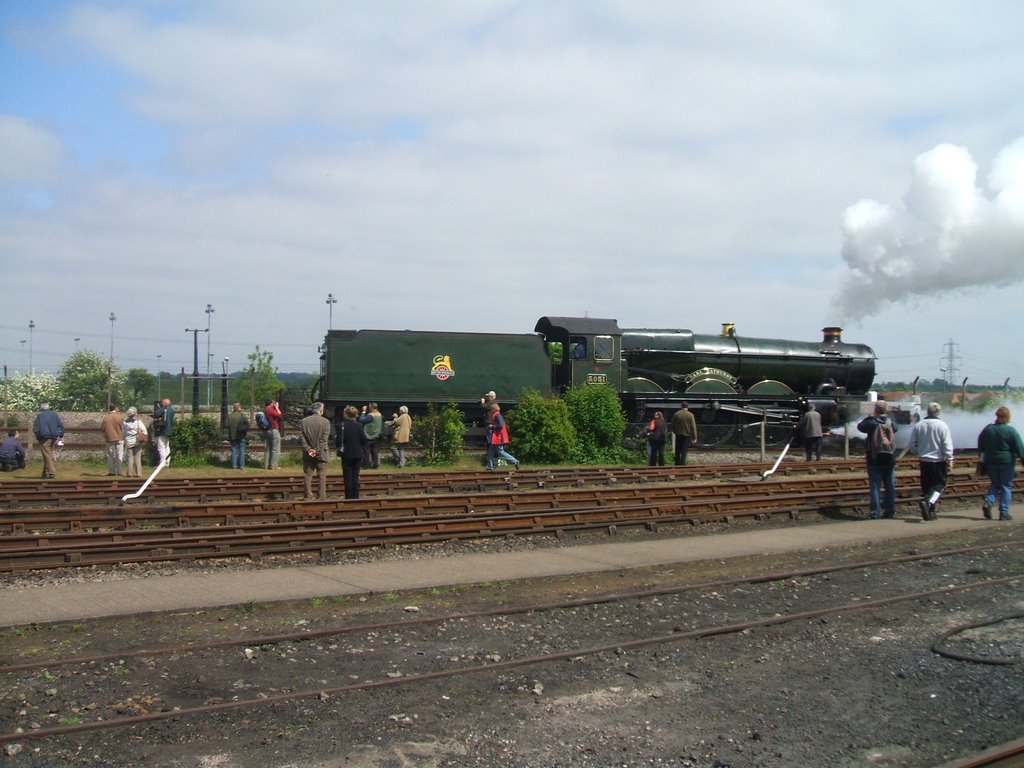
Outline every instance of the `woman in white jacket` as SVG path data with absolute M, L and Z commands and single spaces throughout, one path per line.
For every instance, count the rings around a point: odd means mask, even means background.
M 126 467 L 125 474 L 129 477 L 142 477 L 141 460 L 143 447 L 148 439 L 148 432 L 135 407 L 131 407 L 127 410 L 123 428 L 123 433 L 125 449 Z

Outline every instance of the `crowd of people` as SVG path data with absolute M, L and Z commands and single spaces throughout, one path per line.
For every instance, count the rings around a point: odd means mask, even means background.
M 995 421 L 984 428 L 977 438 L 977 472 L 988 476 L 990 483 L 982 503 L 983 518 L 992 519 L 996 510 L 1001 521 L 1011 520 L 1012 485 L 1015 478 L 1017 461 L 1024 463 L 1024 443 L 1016 429 L 1010 424 L 1011 412 L 1005 405 L 995 411 Z M 917 501 L 922 520 L 937 520 L 940 501 L 953 466 L 954 446 L 950 427 L 940 418 L 941 404 L 933 402 L 928 404 L 925 418 L 913 424 L 906 452 L 911 450 L 918 458 L 920 496 Z M 869 518 L 894 518 L 896 501 L 895 470 L 897 457 L 894 445 L 897 427 L 888 414 L 888 404 L 882 400 L 875 402 L 873 414 L 863 419 L 856 428 L 866 435 L 866 460 L 869 483 Z
M 316 498 L 326 498 L 326 466 L 333 457 L 328 444 L 333 433 L 336 455 L 341 459 L 346 498 L 360 498 L 360 470 L 380 467 L 379 442 L 390 436 L 390 450 L 398 467 L 405 467 L 412 434 L 412 420 L 405 404 L 386 422 L 375 403 L 337 408 L 333 425 L 324 415 L 324 404 L 316 401 L 299 424 L 304 478 L 304 498 L 313 499 L 312 480 L 317 479 Z M 147 427 L 136 407 L 128 407 L 123 416 L 116 404 L 100 420 L 108 476 L 141 477 L 144 447 L 152 441 L 159 466 L 169 465 L 176 413 L 169 398 L 155 402 L 151 424 Z M 985 519 L 1009 520 L 1016 461 L 1024 462 L 1024 441 L 1011 423 L 1010 409 L 1002 405 L 995 411 L 995 421 L 984 428 L 977 438 L 978 467 L 991 481 L 981 505 Z M 954 449 L 950 427 L 940 418 L 941 404 L 933 402 L 927 406 L 925 418 L 914 423 L 906 450 L 918 457 L 920 495 L 917 502 L 923 520 L 935 520 L 953 463 Z M 869 518 L 895 518 L 897 453 L 895 449 L 896 425 L 888 413 L 888 404 L 881 399 L 874 404 L 873 413 L 859 422 L 856 428 L 865 435 L 867 473 L 869 481 Z M 674 464 L 686 465 L 690 446 L 698 440 L 696 420 L 685 401 L 668 422 L 662 411 L 656 411 L 646 429 L 648 465 L 663 466 L 669 433 L 674 438 Z M 521 462 L 509 452 L 510 434 L 495 392 L 490 391 L 479 400 L 484 412 L 487 470 L 495 470 L 502 461 L 518 470 Z M 63 444 L 64 424 L 59 414 L 42 402 L 32 427 L 42 462 L 42 478 L 56 478 L 55 450 Z M 264 438 L 263 469 L 274 470 L 280 465 L 283 414 L 278 401 L 270 398 L 254 418 Z M 241 404 L 236 401 L 226 419 L 231 469 L 245 470 L 250 421 Z M 809 403 L 796 428 L 797 439 L 803 442 L 807 461 L 821 460 L 823 439 L 822 420 L 814 405 Z M 9 430 L 0 443 L 0 471 L 7 472 L 26 469 L 26 452 L 19 430 Z

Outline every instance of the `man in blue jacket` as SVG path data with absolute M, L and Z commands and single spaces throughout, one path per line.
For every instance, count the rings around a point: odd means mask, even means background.
M 33 424 L 33 431 L 37 440 L 44 463 L 42 478 L 55 478 L 56 474 L 53 453 L 54 446 L 63 440 L 64 426 L 58 414 L 50 409 L 48 403 L 41 403 L 40 410 Z
M 26 454 L 19 438 L 19 432 L 16 430 L 9 430 L 7 436 L 0 444 L 0 470 L 5 472 L 25 468 Z

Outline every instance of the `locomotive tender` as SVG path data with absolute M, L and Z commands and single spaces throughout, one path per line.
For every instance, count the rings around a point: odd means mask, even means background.
M 496 390 L 504 406 L 514 406 L 522 389 L 530 388 L 544 395 L 563 393 L 567 388 L 600 382 L 618 391 L 629 420 L 642 423 L 657 409 L 669 417 L 685 400 L 696 417 L 702 446 L 759 440 L 761 422 L 766 422 L 769 443 L 789 438 L 794 424 L 808 402 L 813 402 L 827 425 L 842 424 L 870 389 L 875 371 L 875 354 L 869 346 L 842 342 L 840 328 L 826 327 L 819 343 L 738 336 L 732 324 L 724 324 L 719 335 L 702 335 L 680 329 L 620 329 L 615 319 L 542 316 L 531 334 L 459 333 L 378 330 L 328 331 L 321 353 L 321 375 L 313 394 L 330 408 L 376 401 L 385 417 L 404 403 L 414 413 L 424 411 L 428 403 L 456 402 L 472 421 L 483 417 L 479 399 L 485 391 Z

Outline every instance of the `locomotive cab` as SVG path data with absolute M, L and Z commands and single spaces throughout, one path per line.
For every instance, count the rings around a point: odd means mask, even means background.
M 614 387 L 618 391 L 622 390 L 623 378 L 621 360 L 621 332 L 615 319 L 564 317 L 542 317 L 537 323 L 534 330 L 543 336 L 548 355 L 552 362 L 552 390 L 561 393 L 573 386 L 598 383 Z

